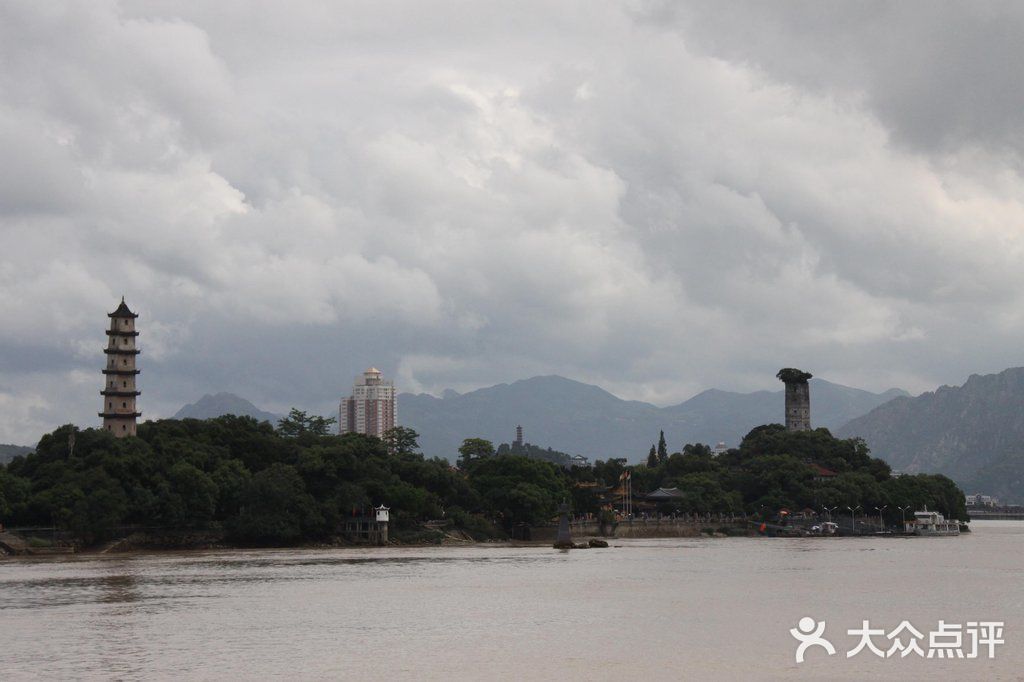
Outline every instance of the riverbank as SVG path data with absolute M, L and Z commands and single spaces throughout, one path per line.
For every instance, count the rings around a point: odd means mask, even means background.
M 751 536 L 756 534 L 756 525 L 742 518 L 718 518 L 696 519 L 661 518 L 640 518 L 618 522 L 602 528 L 598 521 L 575 521 L 570 524 L 570 530 L 574 537 L 598 537 L 606 539 L 621 539 L 632 538 L 636 539 L 718 537 Z M 552 525 L 530 527 L 531 540 L 553 541 L 557 527 Z
M 8 543 L 0 542 L 0 556 L 25 555 L 35 556 L 65 553 L 95 555 L 141 552 L 173 552 L 197 550 L 223 550 L 289 547 L 309 550 L 377 546 L 338 536 L 327 541 L 282 545 L 229 542 L 222 531 L 196 530 L 146 530 L 133 532 L 95 544 L 85 545 L 55 533 L 44 536 L 7 533 Z M 757 530 L 747 522 L 716 520 L 637 519 L 627 522 L 621 522 L 602 529 L 597 522 L 574 522 L 571 526 L 572 538 L 578 543 L 586 543 L 592 539 L 612 541 L 620 539 L 654 539 L 754 536 Z M 386 547 L 419 547 L 480 544 L 495 545 L 548 545 L 554 541 L 557 528 L 552 524 L 517 529 L 515 537 L 504 535 L 483 536 L 458 528 L 426 526 L 392 532 Z
M 198 550 L 225 550 L 290 548 L 307 550 L 379 546 L 365 542 L 358 542 L 339 536 L 323 541 L 282 545 L 278 544 L 238 543 L 229 541 L 222 531 L 171 530 L 167 531 L 135 531 L 120 537 L 93 544 L 83 544 L 70 539 L 56 540 L 51 537 L 5 533 L 0 538 L 0 559 L 12 556 L 39 556 L 53 554 L 72 554 L 99 555 L 138 552 L 176 552 Z M 508 543 L 507 537 L 476 538 L 464 530 L 423 528 L 395 533 L 385 546 L 404 547 L 456 545 L 479 543 Z

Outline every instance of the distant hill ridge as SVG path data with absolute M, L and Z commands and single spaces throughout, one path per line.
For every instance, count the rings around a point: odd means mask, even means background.
M 885 459 L 896 469 L 908 472 L 934 472 L 947 474 L 970 492 L 994 493 L 1005 501 L 1024 501 L 1024 368 L 1018 367 L 987 375 L 971 375 L 962 386 L 945 386 L 914 398 L 904 397 L 893 400 L 844 425 L 837 434 L 844 437 L 858 436 L 865 439 L 875 456 Z
M 624 400 L 599 387 L 550 374 L 484 388 L 462 394 L 447 388 L 440 398 L 426 394 L 399 394 L 399 424 L 415 429 L 420 435 L 420 447 L 425 454 L 456 460 L 458 447 L 466 437 L 483 437 L 497 444 L 512 441 L 516 424 L 523 425 L 527 441 L 561 452 L 576 453 L 592 458 L 626 457 L 631 462 L 641 462 L 663 429 L 671 451 L 678 451 L 686 443 L 704 442 L 713 446 L 720 441 L 734 447 L 756 425 L 784 421 L 784 390 L 741 393 L 710 389 L 680 404 L 662 408 L 645 402 Z M 908 395 L 895 389 L 878 394 L 843 386 L 816 378 L 811 380 L 812 424 L 833 429 L 896 397 Z M 276 423 L 280 416 L 261 410 L 249 401 L 231 393 L 217 393 L 185 406 L 173 417 L 205 419 L 228 414 L 246 415 Z
M 269 421 L 275 425 L 282 416 L 261 410 L 249 401 L 232 393 L 222 392 L 213 395 L 207 394 L 194 403 L 188 404 L 181 408 L 172 418 L 177 419 L 193 418 L 198 419 L 208 419 L 230 414 L 241 416 L 249 416 L 261 421 Z
M 419 431 L 423 453 L 454 459 L 462 439 L 475 435 L 497 442 L 512 440 L 516 424 L 523 424 L 527 440 L 564 452 L 579 453 L 592 458 L 626 457 L 632 462 L 640 462 L 663 429 L 671 450 L 678 451 L 686 442 L 703 442 L 713 445 L 722 441 L 734 447 L 752 427 L 784 420 L 784 390 L 737 393 L 710 389 L 678 405 L 662 408 L 645 402 L 623 400 L 599 387 L 551 374 L 493 386 L 461 394 L 447 389 L 440 398 L 426 394 L 399 394 L 399 423 Z M 907 395 L 905 391 L 894 389 L 878 394 L 817 379 L 811 379 L 812 424 L 833 429 L 894 398 Z
M 0 444 L 0 463 L 5 463 L 20 455 L 26 455 L 36 449 L 33 447 L 16 445 L 12 444 Z

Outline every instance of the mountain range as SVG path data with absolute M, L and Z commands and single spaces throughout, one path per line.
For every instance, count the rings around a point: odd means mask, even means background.
M 461 393 L 448 389 L 439 396 L 403 393 L 398 396 L 399 423 L 417 430 L 421 449 L 427 455 L 456 460 L 458 448 L 467 437 L 481 437 L 497 443 L 513 441 L 516 425 L 523 425 L 527 442 L 565 452 L 596 458 L 624 457 L 633 462 L 642 460 L 663 429 L 671 450 L 678 451 L 686 443 L 726 444 L 734 447 L 752 427 L 784 420 L 784 390 L 747 393 L 708 390 L 678 405 L 663 408 L 645 402 L 624 400 L 598 387 L 551 374 Z M 816 379 L 811 380 L 812 417 L 814 424 L 833 429 L 887 401 L 907 393 L 895 389 L 877 394 Z M 230 393 L 209 394 L 179 410 L 173 418 L 211 418 L 226 414 L 246 415 L 276 423 L 280 416 L 261 410 L 246 399 Z
M 34 451 L 33 447 L 22 446 L 10 444 L 0 444 L 0 464 L 8 462 L 18 455 L 24 455 Z
M 755 425 L 784 421 L 784 390 L 747 393 L 707 390 L 680 404 L 668 407 L 621 399 L 600 388 L 552 374 L 494 386 L 462 394 L 447 389 L 441 398 L 425 394 L 399 394 L 399 422 L 418 431 L 423 453 L 454 459 L 463 438 L 475 436 L 498 442 L 512 442 L 517 423 L 524 427 L 526 441 L 593 458 L 624 457 L 633 462 L 642 460 L 663 429 L 671 451 L 679 451 L 684 444 L 701 442 L 713 445 L 721 441 L 732 447 Z M 811 380 L 812 423 L 833 429 L 906 392 L 895 389 L 878 394 L 816 379 Z
M 754 425 L 783 422 L 784 390 L 744 393 L 709 389 L 678 405 L 659 407 L 645 402 L 622 400 L 599 387 L 556 376 L 541 376 L 460 394 L 449 389 L 440 396 L 404 393 L 399 395 L 399 422 L 418 431 L 423 453 L 453 460 L 464 437 L 482 437 L 497 443 L 513 441 L 516 424 L 524 426 L 526 442 L 592 458 L 626 457 L 631 462 L 640 462 L 663 429 L 671 452 L 690 442 L 737 444 Z M 942 473 L 951 477 L 967 491 L 993 494 L 1005 502 L 1021 502 L 1024 492 L 1024 368 L 1012 368 L 993 375 L 973 375 L 961 386 L 946 386 L 913 398 L 897 388 L 878 394 L 814 378 L 811 382 L 811 424 L 828 428 L 840 437 L 863 437 L 875 455 L 889 462 L 896 471 Z M 274 422 L 279 418 L 232 394 L 220 393 L 183 408 L 175 417 L 206 418 L 228 413 L 245 414 Z
M 908 472 L 934 472 L 947 474 L 970 493 L 975 491 L 995 495 L 1005 502 L 1019 502 L 1024 496 L 1024 368 L 1011 368 L 997 374 L 972 376 L 960 387 L 945 386 L 914 398 L 897 398 L 844 425 L 836 434 L 843 437 L 863 437 L 875 456 L 883 458 L 896 469 Z
M 198 419 L 206 419 L 228 414 L 253 417 L 259 421 L 268 421 L 276 425 L 281 416 L 261 410 L 249 401 L 234 394 L 225 392 L 221 392 L 213 395 L 207 394 L 194 403 L 183 406 L 172 418 L 177 419 L 193 418 Z

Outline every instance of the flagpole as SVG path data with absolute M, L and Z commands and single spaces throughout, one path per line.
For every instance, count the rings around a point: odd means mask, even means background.
M 633 472 L 629 470 L 626 474 L 626 498 L 627 500 L 626 507 L 629 511 L 630 523 L 633 523 Z
M 626 504 L 625 481 L 625 470 L 620 475 L 620 504 L 622 513 L 625 517 L 626 511 Z

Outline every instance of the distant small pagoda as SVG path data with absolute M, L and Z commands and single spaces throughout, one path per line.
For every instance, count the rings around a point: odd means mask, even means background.
M 135 320 L 138 316 L 129 309 L 123 297 L 120 304 L 113 313 L 109 313 L 110 327 L 106 332 L 108 339 L 108 346 L 103 350 L 107 357 L 106 366 L 102 371 L 105 376 L 105 386 L 101 393 L 104 398 L 104 410 L 98 414 L 103 420 L 103 428 L 118 437 L 136 436 L 137 419 L 142 414 L 136 410 L 136 399 L 140 392 L 136 388 L 136 378 L 140 371 L 136 365 L 136 357 L 141 352 L 136 347 L 136 338 L 139 333 L 135 329 Z

